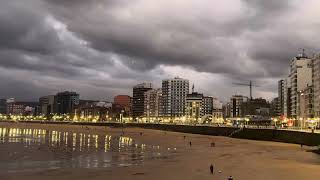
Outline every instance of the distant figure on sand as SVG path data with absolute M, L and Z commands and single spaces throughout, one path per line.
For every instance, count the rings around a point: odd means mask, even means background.
M 186 138 L 186 136 L 182 136 L 184 137 L 185 140 Z
M 189 144 L 191 148 L 192 145 L 192 142 L 190 140 Z
M 212 175 L 214 171 L 214 167 L 211 163 L 210 168 L 210 172 Z
M 215 147 L 215 142 L 212 142 L 211 145 L 211 147 Z
M 140 132 L 140 136 L 144 135 L 142 134 L 144 133 Z
M 229 180 L 233 180 L 233 177 L 231 176 L 227 179 Z

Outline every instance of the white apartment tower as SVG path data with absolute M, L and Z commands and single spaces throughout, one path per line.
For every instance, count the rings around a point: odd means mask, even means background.
M 171 79 L 167 79 L 162 81 L 162 102 L 163 116 L 172 118 L 177 117 L 185 116 L 186 112 L 185 113 L 186 102 L 186 98 L 189 93 L 189 80 L 184 79 L 176 77 L 177 78 Z
M 305 57 L 304 53 L 296 57 L 291 60 L 290 71 L 289 77 L 291 82 L 291 95 L 290 99 L 291 103 L 291 115 L 294 117 L 298 118 L 299 114 L 299 100 L 300 94 L 303 90 L 304 91 L 312 86 L 312 66 L 313 68 L 312 60 L 306 56 Z

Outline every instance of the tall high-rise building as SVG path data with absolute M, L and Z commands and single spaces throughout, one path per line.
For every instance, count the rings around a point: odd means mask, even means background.
M 158 118 L 160 115 L 161 117 L 161 102 L 162 94 L 161 89 L 153 89 L 144 93 L 144 117 L 150 118 Z
M 314 93 L 313 95 L 314 115 L 316 118 L 320 118 L 320 54 L 318 54 L 313 57 L 313 93 Z
M 312 72 L 313 66 L 312 59 L 308 58 L 304 53 L 292 59 L 290 67 L 290 75 L 289 75 L 291 83 L 291 115 L 296 118 L 299 118 L 299 101 L 300 93 L 305 90 L 312 86 Z
M 162 98 L 163 116 L 172 118 L 177 117 L 185 116 L 186 112 L 185 111 L 187 94 L 189 93 L 189 82 L 188 80 L 176 77 L 177 78 L 171 79 L 167 79 L 162 81 Z
M 66 91 L 65 92 L 61 92 L 57 93 L 54 99 L 55 103 L 55 113 L 60 114 L 70 114 L 74 110 L 75 106 L 79 104 L 79 94 L 75 93 L 77 92 L 72 92 Z
M 139 84 L 133 87 L 133 91 L 132 106 L 132 115 L 134 120 L 136 121 L 137 119 L 138 118 L 143 116 L 144 114 L 144 93 L 152 89 L 152 84 L 150 83 L 141 83 L 143 84 Z
M 39 98 L 39 102 L 40 106 L 39 113 L 42 115 L 46 116 L 52 113 L 54 113 L 54 102 L 55 96 L 53 95 L 48 95 L 50 96 L 46 96 Z

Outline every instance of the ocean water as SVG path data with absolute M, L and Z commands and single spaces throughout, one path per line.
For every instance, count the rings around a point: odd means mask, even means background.
M 176 148 L 166 148 L 155 145 L 140 144 L 130 137 L 122 136 L 113 136 L 106 134 L 95 134 L 90 131 L 85 133 L 75 132 L 68 132 L 40 129 L 34 129 L 12 128 L 0 127 L 0 173 L 32 172 L 52 169 L 73 168 L 104 168 L 128 166 L 141 164 L 148 160 L 161 159 L 167 159 L 173 157 L 176 153 Z

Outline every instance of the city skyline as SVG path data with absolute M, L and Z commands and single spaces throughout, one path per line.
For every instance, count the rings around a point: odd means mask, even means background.
M 190 84 L 195 84 L 196 91 L 227 101 L 234 93 L 249 96 L 248 88 L 235 86 L 231 83 L 247 83 L 251 80 L 262 87 L 254 88 L 254 97 L 263 97 L 270 100 L 277 96 L 277 81 L 284 78 L 288 72 L 291 59 L 305 48 L 308 55 L 320 52 L 318 47 L 319 41 L 314 37 L 319 30 L 317 25 L 320 15 L 317 9 L 319 2 L 312 0 L 301 4 L 296 1 L 219 1 L 187 2 L 179 0 L 171 1 L 116 1 L 112 0 L 78 1 L 66 1 L 32 0 L 26 4 L 18 0 L 5 1 L 1 0 L 0 15 L 0 24 L 6 24 L 0 27 L 0 82 L 0 98 L 6 98 L 15 97 L 20 100 L 37 100 L 42 96 L 66 90 L 78 92 L 83 99 L 111 100 L 117 94 L 131 94 L 132 86 L 142 82 L 152 82 L 156 88 L 160 88 L 162 79 L 173 78 L 177 76 L 190 80 Z

